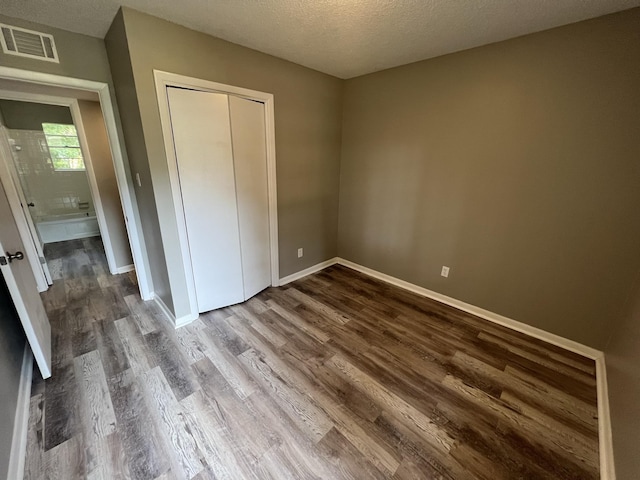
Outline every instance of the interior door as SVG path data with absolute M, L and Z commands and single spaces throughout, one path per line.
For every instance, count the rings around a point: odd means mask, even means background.
M 244 301 L 244 294 L 238 220 L 228 99 L 228 95 L 169 87 L 167 91 L 172 129 L 190 253 L 199 312 L 208 311 Z
M 3 275 L 33 353 L 43 378 L 49 378 L 51 374 L 51 330 L 48 318 L 39 294 L 33 272 L 24 253 L 25 249 L 8 201 L 3 184 L 0 182 L 0 271 Z
M 271 285 L 271 275 L 267 169 L 266 146 L 265 110 L 263 103 L 229 95 L 230 115 L 235 173 L 244 287 L 244 300 L 250 298 Z
M 30 213 L 29 206 L 24 194 L 14 163 L 13 153 L 10 146 L 8 133 L 5 127 L 0 126 L 0 163 L 0 178 L 4 183 L 9 203 L 27 254 L 39 291 L 45 291 L 52 282 L 52 278 L 45 259 L 40 238 Z

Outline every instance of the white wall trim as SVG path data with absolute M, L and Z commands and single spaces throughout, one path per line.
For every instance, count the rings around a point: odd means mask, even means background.
M 176 329 L 189 324 L 196 320 L 199 316 L 199 314 L 194 315 L 190 314 L 182 317 L 176 318 L 175 316 L 160 297 L 153 292 L 151 299 L 166 317 L 171 324 Z
M 23 357 L 15 418 L 14 425 L 10 458 L 7 478 L 12 479 L 22 479 L 24 475 L 25 458 L 26 454 L 29 417 L 30 398 L 33 370 L 33 356 L 28 343 L 26 341 Z
M 175 328 L 177 329 L 187 325 L 193 322 L 199 318 L 199 314 L 196 315 L 190 314 L 183 316 L 175 319 Z
M 141 297 L 146 300 L 150 299 L 153 288 L 147 259 L 142 230 L 139 224 L 139 218 L 137 214 L 137 206 L 130 173 L 125 154 L 121 147 L 119 130 L 109 88 L 107 83 L 50 74 L 0 66 L 0 78 L 35 84 L 71 88 L 86 91 L 94 92 L 98 94 L 111 150 L 117 182 L 133 259 L 136 266 L 136 272 Z
M 289 283 L 322 270 L 337 263 L 341 260 L 337 257 L 333 258 L 307 268 L 301 271 L 292 274 L 285 277 L 281 278 L 279 282 L 280 286 L 283 286 Z
M 271 286 L 279 286 L 279 254 L 277 212 L 277 199 L 275 141 L 274 96 L 271 94 L 161 71 L 154 70 L 155 83 L 170 182 L 173 202 L 175 208 L 181 257 L 186 279 L 190 310 L 189 314 L 176 319 L 176 326 L 185 324 L 198 318 L 199 313 L 185 218 L 182 199 L 178 168 L 171 126 L 170 113 L 166 89 L 170 86 L 174 86 L 208 92 L 214 92 L 237 96 L 264 103 L 265 107 L 265 121 L 267 152 L 267 171 L 270 235 Z
M 135 266 L 134 264 L 131 264 L 123 266 L 117 268 L 115 272 L 115 274 L 122 274 L 130 272 L 135 270 Z
M 598 410 L 599 444 L 600 466 L 600 476 L 601 480 L 616 480 L 613 445 L 610 411 L 607 376 L 605 358 L 604 354 L 595 359 L 596 363 L 597 394 Z

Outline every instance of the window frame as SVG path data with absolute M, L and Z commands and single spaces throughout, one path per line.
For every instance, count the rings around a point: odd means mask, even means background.
M 42 122 L 42 126 L 46 144 L 48 149 L 52 167 L 55 172 L 86 172 L 86 165 L 77 129 L 74 124 L 46 122 Z M 82 164 L 82 168 L 70 168 L 57 167 L 51 151 L 52 148 L 67 149 L 78 149 L 80 157 L 74 157 L 63 160 L 80 160 Z M 75 131 L 75 135 L 68 135 L 52 133 L 48 134 L 46 131 L 46 125 L 54 125 L 71 126 Z M 78 145 L 70 145 L 61 146 L 51 145 L 49 142 L 49 137 L 60 138 L 75 138 Z M 66 165 L 70 165 L 68 161 Z

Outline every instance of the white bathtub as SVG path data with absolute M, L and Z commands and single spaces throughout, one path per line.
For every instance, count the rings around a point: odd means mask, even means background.
M 100 235 L 96 214 L 77 213 L 68 214 L 49 216 L 41 216 L 36 219 L 36 227 L 43 243 L 49 243 L 75 239 L 96 236 Z

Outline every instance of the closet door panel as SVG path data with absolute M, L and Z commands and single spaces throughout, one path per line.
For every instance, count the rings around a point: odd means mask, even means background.
M 238 219 L 228 99 L 227 95 L 168 87 L 167 91 L 187 232 L 199 311 L 203 312 L 241 302 L 244 298 Z
M 271 285 L 269 220 L 267 174 L 265 118 L 264 104 L 230 95 L 229 100 L 237 195 L 237 201 L 244 284 L 245 300 Z

